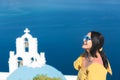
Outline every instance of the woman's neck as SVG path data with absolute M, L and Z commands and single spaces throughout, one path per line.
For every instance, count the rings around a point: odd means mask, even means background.
M 100 53 L 98 52 L 96 52 L 96 57 L 94 57 L 91 55 L 92 54 L 87 52 L 86 57 L 88 60 L 88 61 L 99 60 L 101 59 Z
M 94 56 L 93 58 L 92 55 L 89 53 L 86 54 L 86 60 L 87 58 L 88 62 L 92 62 L 94 60 Z

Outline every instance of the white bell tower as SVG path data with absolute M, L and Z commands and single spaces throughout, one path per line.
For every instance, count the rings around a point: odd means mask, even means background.
M 9 72 L 11 73 L 18 68 L 22 66 L 35 67 L 40 67 L 44 65 L 46 63 L 45 54 L 46 53 L 42 52 L 39 54 L 37 48 L 38 50 L 37 46 L 38 48 L 37 42 L 37 38 L 33 38 L 32 35 L 29 34 L 30 30 L 27 28 L 23 31 L 26 33 L 22 36 L 17 38 L 16 41 L 16 53 L 15 55 L 14 51 L 10 51 L 10 55 L 9 59 L 8 63 L 9 61 Z

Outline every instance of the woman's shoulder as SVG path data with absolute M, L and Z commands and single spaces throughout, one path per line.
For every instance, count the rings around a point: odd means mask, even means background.
M 107 72 L 112 75 L 112 70 L 109 62 L 108 64 L 108 68 L 106 69 L 103 64 L 97 63 L 98 62 L 94 62 L 90 64 L 87 68 L 88 70 L 93 71 L 91 70 L 96 71 L 96 70 L 99 71 L 99 69 L 101 73 L 101 71 L 105 73 Z
M 82 53 L 81 52 L 80 57 L 85 57 L 86 55 L 85 51 L 84 53 Z
M 88 76 L 89 80 L 101 80 L 99 79 L 107 80 L 105 79 L 106 77 L 107 71 L 104 67 L 104 66 L 98 63 L 93 63 L 85 70 L 88 72 Z
M 74 67 L 77 71 L 78 70 L 80 69 L 82 65 L 82 61 L 84 56 L 84 53 L 82 53 L 74 62 Z
M 91 64 L 90 64 L 87 69 L 90 71 L 94 71 L 92 72 L 96 71 L 95 72 L 103 73 L 107 73 L 107 71 L 105 67 L 101 64 L 95 62 Z
M 108 66 L 107 70 L 112 76 L 112 71 L 109 60 L 108 62 Z

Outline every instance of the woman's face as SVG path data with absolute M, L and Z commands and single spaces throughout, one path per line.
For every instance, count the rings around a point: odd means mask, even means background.
M 90 51 L 90 49 L 92 46 L 91 36 L 91 32 L 90 32 L 84 37 L 83 42 L 82 48 L 88 51 Z

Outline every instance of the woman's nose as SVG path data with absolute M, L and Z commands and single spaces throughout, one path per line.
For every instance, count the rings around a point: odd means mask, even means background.
M 83 38 L 83 42 L 86 42 L 88 40 L 84 39 Z

